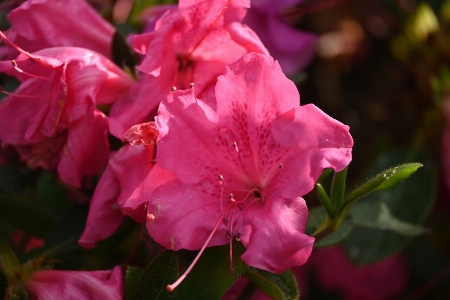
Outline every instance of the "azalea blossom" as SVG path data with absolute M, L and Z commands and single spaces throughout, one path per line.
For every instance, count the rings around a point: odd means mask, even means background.
M 82 246 L 86 248 L 93 248 L 97 242 L 106 238 L 115 232 L 121 223 L 125 215 L 132 217 L 136 222 L 144 223 L 147 217 L 146 208 L 147 203 L 153 191 L 158 185 L 176 178 L 174 174 L 159 167 L 155 162 L 155 149 L 154 145 L 158 134 L 153 123 L 144 123 L 133 127 L 127 133 L 127 138 L 131 143 L 123 147 L 112 156 L 96 188 L 90 203 L 90 207 L 85 229 L 78 242 Z
M 0 130 L 0 141 L 4 144 L 13 145 L 31 168 L 40 167 L 51 170 L 56 168 L 63 181 L 76 187 L 81 187 L 81 180 L 84 176 L 98 174 L 106 164 L 109 153 L 109 144 L 107 139 L 108 127 L 107 117 L 95 105 L 111 104 L 132 85 L 132 79 L 112 62 L 101 55 L 90 50 L 72 47 L 56 47 L 42 50 L 32 54 L 17 48 L 22 53 L 14 61 L 0 61 L 0 71 L 17 78 L 22 83 L 14 92 L 0 102 L 0 118 L 3 124 Z
M 308 213 L 307 206 L 301 196 L 310 191 L 324 168 L 333 168 L 340 172 L 350 161 L 353 142 L 346 126 L 328 116 L 313 105 L 299 106 L 299 94 L 294 84 L 285 77 L 278 63 L 268 56 L 251 52 L 227 67 L 224 75 L 219 77 L 215 91 L 217 110 L 213 109 L 202 101 L 196 98 L 194 89 L 173 92 L 161 103 L 156 121 L 160 134 L 157 143 L 157 163 L 163 168 L 175 173 L 178 178 L 157 187 L 149 201 L 147 227 L 150 235 L 159 243 L 172 250 L 185 249 L 193 250 L 227 243 L 236 237 L 247 249 L 241 258 L 249 265 L 275 273 L 281 273 L 290 267 L 304 264 L 311 253 L 314 239 L 304 234 Z
M 114 27 L 105 20 L 87 3 L 83 0 L 28 0 L 8 14 L 7 18 L 12 27 L 5 33 L 8 38 L 20 47 L 30 52 L 35 52 L 46 48 L 63 46 L 80 47 L 92 50 L 105 56 L 112 59 L 112 42 L 115 31 Z M 12 48 L 8 47 L 1 51 L 2 57 L 9 59 L 16 57 L 19 53 Z
M 89 271 L 73 271 L 51 270 L 42 270 L 34 272 L 25 282 L 24 286 L 31 300 L 40 300 L 71 299 L 75 300 L 86 299 L 100 299 L 121 300 L 123 296 L 123 275 L 120 267 L 116 266 L 113 270 L 97 271 L 87 272 Z
M 124 132 L 132 126 L 152 119 L 159 104 L 172 88 L 181 89 L 188 89 L 193 82 L 196 87 L 196 96 L 209 101 L 211 106 L 215 106 L 214 97 L 206 97 L 207 94 L 213 94 L 213 90 L 217 77 L 222 74 L 225 66 L 237 60 L 244 54 L 249 52 L 268 53 L 256 34 L 248 27 L 240 23 L 245 14 L 245 9 L 250 4 L 248 0 L 233 1 L 229 0 L 211 1 L 204 0 L 200 1 L 184 0 L 179 2 L 178 8 L 167 11 L 156 23 L 154 31 L 134 36 L 132 40 L 132 47 L 139 53 L 145 56 L 138 68 L 144 75 L 139 79 L 127 95 L 114 104 L 111 111 L 110 119 L 111 133 L 122 140 Z

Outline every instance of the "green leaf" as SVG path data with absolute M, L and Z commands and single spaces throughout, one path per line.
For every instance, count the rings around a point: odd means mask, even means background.
M 54 255 L 65 252 L 74 248 L 79 247 L 77 241 L 82 234 L 84 230 L 86 222 L 88 211 L 88 207 L 85 205 L 73 204 L 71 208 L 62 215 L 60 220 L 55 224 L 45 241 L 45 245 L 47 249 L 48 249 L 62 245 L 64 246 L 58 248 L 53 254 Z
M 393 187 L 399 183 L 403 181 L 416 172 L 423 165 L 420 163 L 409 163 L 390 168 L 380 173 L 364 183 L 360 186 L 354 190 L 347 196 L 345 197 L 343 206 L 347 206 L 357 200 L 375 191 L 387 190 Z
M 317 182 L 316 185 L 318 197 L 323 206 L 330 217 L 334 217 L 335 213 L 335 210 L 331 203 L 331 202 L 326 192 L 321 183 Z
M 233 241 L 233 265 L 236 276 L 233 275 L 230 269 L 230 249 L 229 244 L 221 246 L 211 247 L 207 248 L 195 266 L 183 282 L 178 287 L 181 299 L 198 299 L 207 300 L 219 299 L 248 267 L 240 258 L 246 248 L 239 242 Z
M 346 218 L 339 228 L 339 229 L 327 235 L 323 238 L 315 241 L 314 247 L 324 247 L 329 246 L 340 243 L 348 237 L 351 232 L 353 228 L 353 222 L 352 218 Z M 307 226 L 305 232 L 310 235 L 314 234 L 321 225 L 326 221 L 327 217 L 327 213 L 323 207 L 316 207 L 309 210 L 309 214 Z
M 19 195 L 23 193 L 25 187 L 25 183 L 24 179 L 21 174 L 16 167 L 9 165 L 2 165 L 0 168 L 0 191 L 10 195 Z
M 382 202 L 371 203 L 365 202 L 367 203 L 359 203 L 354 206 L 351 212 L 355 226 L 371 229 L 390 231 L 397 233 L 404 236 L 412 236 L 410 237 L 418 236 L 428 231 L 426 228 L 400 220 L 393 216 L 387 204 Z
M 22 229 L 28 233 L 37 237 L 44 238 L 50 231 L 55 221 L 52 215 L 51 215 L 39 207 L 31 204 L 21 199 L 4 196 L 0 195 L 0 217 L 2 217 L 18 228 Z
M 244 275 L 250 279 L 261 289 L 269 296 L 273 299 L 284 300 L 299 299 L 300 295 L 300 292 L 297 285 L 296 279 L 292 272 L 289 270 L 281 274 L 273 274 L 269 272 L 251 267 L 250 266 Z
M 0 238 L 0 271 L 10 280 L 15 278 L 15 272 L 16 268 L 20 266 L 20 262 L 16 255 L 11 248 L 9 244 L 4 238 Z
M 167 250 L 164 250 L 157 256 L 153 260 L 145 269 L 140 276 L 135 291 L 134 299 L 144 300 L 145 299 L 154 300 L 177 299 L 177 290 L 171 293 L 166 290 L 166 286 L 176 280 L 178 276 L 178 256 L 176 252 Z
M 339 209 L 341 207 L 343 199 L 344 199 L 345 192 L 345 188 L 347 172 L 347 167 L 342 170 L 342 171 L 334 173 L 332 183 L 330 195 L 330 200 L 335 209 Z
M 424 222 L 434 204 L 436 185 L 436 167 L 426 164 L 425 167 L 419 169 L 415 175 L 411 177 L 402 184 L 391 189 L 371 194 L 358 202 L 352 209 L 358 210 L 357 206 L 368 203 L 375 205 L 380 209 L 384 203 L 389 209 L 390 214 L 405 222 L 418 225 Z M 346 240 L 344 244 L 349 257 L 355 263 L 359 265 L 374 263 L 398 252 L 408 245 L 412 238 L 392 231 L 372 229 L 355 226 L 349 237 Z M 375 173 L 379 170 L 385 169 L 388 165 L 395 165 L 402 162 L 407 155 L 406 150 L 382 154 L 368 173 Z M 376 215 L 378 211 L 374 210 L 372 214 Z
M 127 300 L 133 300 L 138 283 L 140 277 L 143 271 L 143 269 L 136 267 L 128 266 L 125 277 L 124 299 Z

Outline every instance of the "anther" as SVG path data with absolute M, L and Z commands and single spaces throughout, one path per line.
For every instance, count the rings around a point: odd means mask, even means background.
M 147 214 L 146 219 L 148 220 L 146 221 L 151 221 L 155 219 L 155 216 L 152 214 Z
M 194 83 L 192 82 L 191 81 L 190 86 L 191 89 L 194 88 Z
M 237 151 L 235 152 L 239 152 L 239 150 L 236 142 L 233 142 L 233 148 Z
M 230 200 L 231 198 L 232 200 L 234 196 L 231 192 L 229 195 Z
M 220 181 L 223 181 L 223 175 L 222 174 L 218 174 L 220 175 L 218 176 Z
M 240 241 L 240 232 L 237 232 L 236 235 L 236 241 Z
M 176 91 L 177 89 L 174 85 L 172 88 L 172 91 Z
M 280 163 L 279 166 L 280 169 L 283 168 L 284 164 L 283 166 L 283 163 Z

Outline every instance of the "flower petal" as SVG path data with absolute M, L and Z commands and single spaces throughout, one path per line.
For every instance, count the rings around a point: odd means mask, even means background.
M 252 208 L 245 212 L 244 223 L 241 235 L 241 242 L 248 248 L 241 257 L 248 265 L 274 273 L 281 273 L 293 266 L 299 266 L 305 263 L 309 257 L 313 248 L 314 238 L 308 236 L 303 233 L 307 222 L 308 211 L 304 199 L 300 198 L 289 199 L 275 198 L 267 199 L 263 205 L 253 205 Z
M 97 271 L 90 272 L 86 271 L 75 271 L 45 270 L 37 271 L 28 278 L 25 283 L 25 288 L 30 295 L 32 299 L 44 300 L 65 299 L 71 300 L 82 299 L 100 299 L 121 300 L 123 293 L 123 275 L 120 267 L 116 266 L 113 270 Z
M 311 103 L 303 106 L 297 107 L 278 117 L 273 123 L 272 132 L 276 142 L 290 150 L 284 156 L 285 161 L 281 161 L 286 168 L 280 174 L 276 183 L 283 191 L 282 196 L 290 198 L 305 194 L 313 189 L 314 185 L 324 168 L 332 168 L 339 172 L 346 167 L 351 161 L 351 154 L 353 143 L 352 137 L 349 133 L 349 127 L 330 117 Z
M 110 166 L 108 165 L 98 183 L 91 201 L 85 229 L 78 242 L 83 247 L 89 249 L 94 248 L 96 243 L 97 242 L 105 239 L 114 233 L 120 225 L 123 219 L 123 214 L 117 203 L 117 199 L 120 193 L 119 183 Z
M 107 161 L 109 154 L 109 143 L 107 137 L 108 122 L 106 116 L 92 107 L 90 112 L 84 118 L 80 119 L 73 123 L 68 132 L 68 137 L 67 142 L 61 154 L 61 158 L 57 168 L 59 175 L 63 181 L 76 187 L 80 187 L 82 177 L 88 175 L 94 175 L 99 173 L 104 167 Z

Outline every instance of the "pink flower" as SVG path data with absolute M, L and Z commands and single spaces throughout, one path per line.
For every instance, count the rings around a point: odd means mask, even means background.
M 91 248 L 95 247 L 95 243 L 108 237 L 116 231 L 123 219 L 123 214 L 128 215 L 138 222 L 145 223 L 147 214 L 145 207 L 154 190 L 158 185 L 176 178 L 174 174 L 168 171 L 161 169 L 154 161 L 155 156 L 154 147 L 151 142 L 154 137 L 149 136 L 149 132 L 153 125 L 146 124 L 138 125 L 138 132 L 129 133 L 130 137 L 136 145 L 127 145 L 121 148 L 111 159 L 97 186 L 91 201 L 86 227 L 79 241 L 80 245 L 86 248 Z M 135 137 L 144 132 L 139 139 Z M 137 142 L 143 139 L 142 143 Z
M 25 282 L 25 288 L 28 293 L 31 300 L 73 299 L 74 300 L 87 299 L 97 300 L 95 299 L 121 300 L 123 293 L 123 276 L 120 267 L 116 266 L 112 271 L 108 270 L 102 271 L 73 271 L 45 270 L 37 271 L 30 276 Z
M 212 1 L 203 0 L 199 1 L 181 0 L 178 9 L 169 10 L 157 21 L 155 31 L 139 35 L 133 37 L 132 44 L 137 52 L 146 55 L 138 69 L 145 74 L 136 84 L 129 94 L 114 105 L 111 112 L 111 133 L 117 137 L 122 138 L 123 133 L 133 125 L 150 120 L 155 115 L 151 114 L 172 88 L 183 89 L 189 88 L 191 83 L 195 83 L 196 96 L 211 100 L 210 105 L 214 107 L 215 103 L 214 98 L 202 96 L 212 92 L 217 78 L 223 72 L 225 65 L 234 62 L 244 54 L 249 52 L 268 53 L 253 31 L 240 23 L 245 14 L 245 7 L 249 7 L 249 1 L 232 1 L 228 0 Z
M 333 168 L 340 172 L 350 161 L 353 142 L 346 126 L 328 116 L 313 105 L 299 106 L 299 94 L 294 84 L 285 77 L 278 63 L 268 56 L 251 52 L 226 68 L 225 75 L 219 77 L 215 91 L 217 102 L 216 111 L 195 97 L 194 89 L 173 92 L 161 103 L 156 122 L 159 132 L 157 162 L 163 168 L 175 173 L 179 178 L 160 186 L 154 191 L 148 206 L 148 213 L 153 216 L 147 223 L 149 234 L 159 243 L 172 250 L 185 249 L 195 250 L 207 246 L 223 245 L 236 237 L 247 249 L 241 258 L 249 265 L 275 273 L 280 273 L 291 267 L 304 264 L 311 253 L 314 239 L 304 234 L 308 213 L 305 201 L 300 197 L 311 190 L 324 168 Z
M 34 52 L 46 48 L 64 46 L 80 47 L 92 50 L 102 54 L 108 58 L 112 58 L 112 40 L 115 30 L 113 26 L 107 22 L 87 3 L 83 0 L 29 0 L 8 14 L 7 18 L 12 27 L 6 34 L 8 38 L 21 48 L 26 49 L 30 52 Z M 2 51 L 11 53 L 5 56 L 9 59 L 17 56 L 17 52 L 10 48 Z
M 406 285 L 407 277 L 406 262 L 399 256 L 394 256 L 374 264 L 362 267 L 355 266 L 347 257 L 342 247 L 338 246 L 322 249 L 314 253 L 311 258 L 311 262 L 316 268 L 317 279 L 320 286 L 326 290 L 339 292 L 344 295 L 344 299 L 349 300 L 357 300 L 361 299 L 374 300 L 380 300 L 398 298 Z
M 299 0 L 268 1 L 264 0 L 252 0 L 252 7 L 248 11 L 243 23 L 246 24 L 256 32 L 268 50 L 271 56 L 278 60 L 283 70 L 287 74 L 291 74 L 296 72 L 305 67 L 313 59 L 317 39 L 316 35 L 295 29 L 291 26 L 282 18 L 281 14 L 285 9 L 298 4 Z
M 80 188 L 82 176 L 98 174 L 106 164 L 109 153 L 109 144 L 107 139 L 108 121 L 105 115 L 97 109 L 96 105 L 109 104 L 113 102 L 131 86 L 132 80 L 125 73 L 106 58 L 87 49 L 68 47 L 60 47 L 41 50 L 33 54 L 20 54 L 16 60 L 0 62 L 0 70 L 15 77 L 22 82 L 15 92 L 0 102 L 0 117 L 2 124 L 0 131 L 0 139 L 3 143 L 15 146 L 22 158 L 32 167 L 42 167 L 48 169 L 57 169 L 62 181 Z

